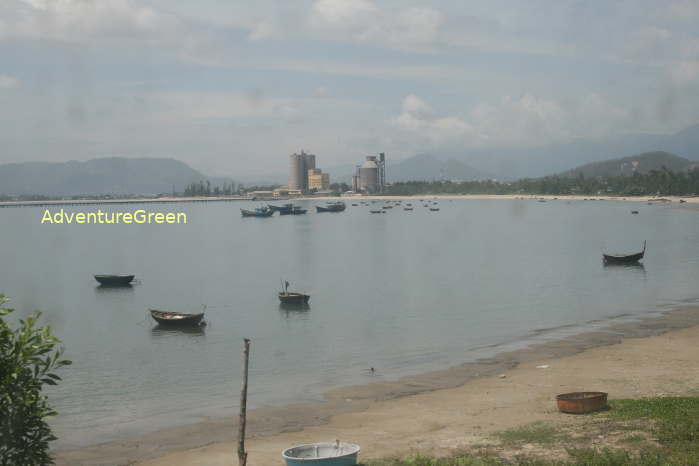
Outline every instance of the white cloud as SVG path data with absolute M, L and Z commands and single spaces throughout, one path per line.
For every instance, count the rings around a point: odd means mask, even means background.
M 15 88 L 19 86 L 19 80 L 16 78 L 12 76 L 1 74 L 0 75 L 0 89 L 10 89 Z
M 684 86 L 693 83 L 699 79 L 699 61 L 681 61 L 683 62 L 678 62 L 672 65 L 670 69 L 670 73 L 673 83 L 678 86 Z
M 591 93 L 574 102 L 568 109 L 556 101 L 525 94 L 518 98 L 505 96 L 495 103 L 481 103 L 472 107 L 465 115 L 438 115 L 431 106 L 412 93 L 403 99 L 401 113 L 389 121 L 391 127 L 401 133 L 396 139 L 404 138 L 425 148 L 439 146 L 445 149 L 477 147 L 537 146 L 578 137 L 596 138 L 624 128 L 631 116 L 627 110 L 616 107 L 598 94 Z

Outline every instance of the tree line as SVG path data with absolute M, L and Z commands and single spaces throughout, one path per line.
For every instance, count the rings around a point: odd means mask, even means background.
M 518 180 L 513 182 L 501 182 L 493 180 L 471 181 L 419 181 L 397 182 L 387 187 L 386 195 L 456 194 L 511 194 L 552 195 L 603 195 L 636 196 L 653 195 L 686 196 L 699 194 L 699 170 L 683 172 L 674 172 L 664 169 L 628 176 L 601 177 L 589 178 L 581 175 L 576 178 L 556 177 L 531 178 Z

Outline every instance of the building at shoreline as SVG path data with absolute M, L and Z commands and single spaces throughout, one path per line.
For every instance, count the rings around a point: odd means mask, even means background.
M 308 169 L 308 189 L 311 191 L 325 191 L 329 190 L 330 182 L 330 177 L 328 173 L 323 173 L 321 169 L 316 168 Z
M 291 190 L 298 190 L 302 192 L 305 192 L 309 190 L 308 179 L 309 170 L 316 168 L 316 156 L 313 154 L 309 154 L 302 150 L 300 153 L 295 153 L 290 155 L 290 167 L 288 188 Z
M 352 190 L 355 192 L 361 192 L 369 194 L 382 193 L 385 189 L 386 185 L 385 176 L 385 154 L 380 152 L 379 156 L 367 156 L 365 162 L 357 168 L 356 174 L 352 178 Z

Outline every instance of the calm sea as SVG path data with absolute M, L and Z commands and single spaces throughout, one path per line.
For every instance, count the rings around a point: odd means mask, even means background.
M 55 447 L 65 448 L 129 437 L 157 429 L 237 413 L 242 338 L 253 339 L 249 399 L 252 407 L 318 399 L 329 388 L 389 379 L 448 366 L 503 349 L 492 345 L 523 344 L 537 338 L 553 338 L 611 318 L 637 318 L 674 303 L 699 298 L 699 214 L 667 205 L 601 201 L 439 200 L 440 212 L 430 212 L 416 199 L 412 213 L 395 208 L 382 215 L 370 214 L 368 206 L 348 207 L 347 212 L 264 218 L 241 218 L 239 209 L 260 204 L 232 202 L 138 206 L 146 209 L 187 213 L 187 225 L 40 225 L 43 208 L 1 208 L 0 291 L 10 296 L 19 316 L 38 309 L 64 343 L 73 365 L 63 371 L 64 381 L 49 394 L 60 414 L 53 423 L 60 438 Z M 197 332 L 157 330 L 146 314 L 147 307 L 186 312 L 197 312 L 205 305 L 209 325 Z M 292 288 L 312 293 L 309 310 L 282 310 L 276 297 L 281 278 L 291 281 Z M 643 267 L 603 267 L 601 250 L 619 252 L 640 250 L 644 239 L 649 243 Z M 91 275 L 100 273 L 135 273 L 139 283 L 128 289 L 100 289 Z M 138 207 L 114 206 L 113 210 L 130 211 Z M 91 211 L 92 207 L 65 210 Z

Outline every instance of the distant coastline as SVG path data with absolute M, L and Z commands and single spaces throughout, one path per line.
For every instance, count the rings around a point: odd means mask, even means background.
M 243 196 L 180 197 L 140 197 L 117 199 L 105 199 L 95 198 L 63 200 L 13 201 L 0 201 L 0 208 L 7 207 L 34 207 L 84 205 L 109 205 L 151 203 L 183 203 L 237 201 L 271 202 L 286 201 L 303 201 L 352 200 L 387 200 L 414 199 L 477 200 L 499 199 L 520 200 L 558 200 L 577 201 L 590 200 L 644 202 L 667 202 L 678 203 L 682 201 L 689 203 L 699 203 L 699 197 L 667 196 L 616 196 L 554 195 L 539 195 L 529 194 L 525 195 L 507 194 L 424 194 L 422 195 L 379 195 L 375 196 L 357 195 L 334 196 L 322 197 L 318 196 L 296 197 L 291 198 L 287 197 L 271 199 L 254 199 Z

